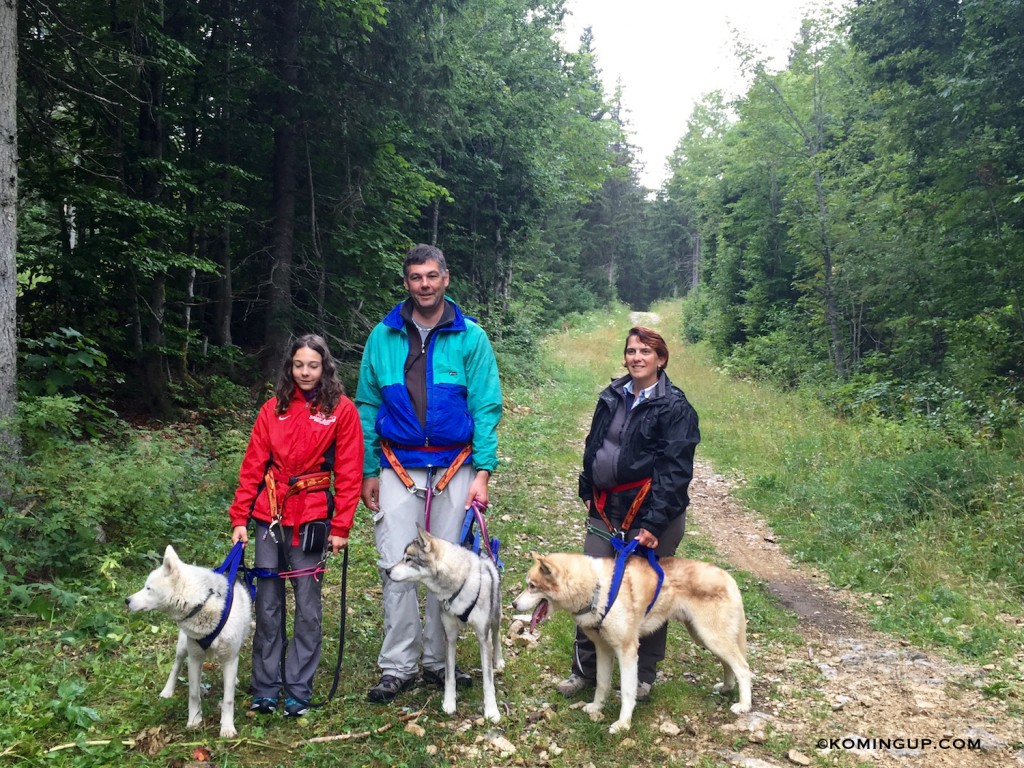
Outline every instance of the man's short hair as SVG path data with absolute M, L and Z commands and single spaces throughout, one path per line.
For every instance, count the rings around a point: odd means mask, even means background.
M 420 265 L 432 260 L 437 263 L 442 274 L 448 271 L 445 257 L 441 249 L 431 245 L 423 244 L 418 244 L 409 250 L 404 260 L 403 267 L 403 275 L 408 274 L 408 268 L 413 265 Z

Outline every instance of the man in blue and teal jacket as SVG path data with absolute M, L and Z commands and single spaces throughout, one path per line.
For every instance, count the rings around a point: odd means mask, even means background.
M 422 653 L 423 681 L 443 686 L 445 659 L 445 638 L 437 598 L 427 595 L 425 622 L 421 624 L 416 584 L 391 582 L 385 570 L 402 558 L 406 546 L 417 534 L 417 523 L 426 526 L 433 535 L 455 542 L 460 536 L 466 511 L 474 500 L 487 504 L 489 478 L 497 463 L 497 427 L 503 411 L 497 362 L 485 331 L 445 295 L 450 276 L 441 249 L 419 244 L 408 252 L 402 269 L 409 298 L 395 307 L 372 331 L 365 346 L 355 400 L 366 440 L 361 499 L 372 513 L 383 589 L 384 639 L 378 660 L 382 678 L 368 691 L 370 701 L 387 702 L 416 681 Z M 425 496 L 454 464 L 458 467 L 443 489 L 431 495 L 428 520 L 425 515 Z M 456 683 L 463 686 L 471 684 L 469 675 L 456 669 Z

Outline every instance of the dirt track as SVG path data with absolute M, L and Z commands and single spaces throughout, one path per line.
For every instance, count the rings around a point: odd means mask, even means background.
M 755 711 L 728 726 L 754 742 L 775 734 L 788 734 L 800 755 L 786 764 L 800 764 L 800 756 L 842 764 L 864 763 L 881 766 L 1024 766 L 1024 725 L 1011 719 L 1004 702 L 981 693 L 990 670 L 953 665 L 934 653 L 917 649 L 902 640 L 873 631 L 854 597 L 828 586 L 827 578 L 804 566 L 797 567 L 784 555 L 771 528 L 732 498 L 730 481 L 699 461 L 691 488 L 690 526 L 694 536 L 706 538 L 731 565 L 754 576 L 797 616 L 807 650 L 797 658 L 777 648 L 759 645 L 756 627 L 749 627 L 751 664 L 755 671 Z M 721 754 L 731 764 L 757 768 L 777 765 L 754 743 L 748 743 L 737 751 Z M 891 740 L 873 749 L 857 749 L 855 741 L 840 742 L 838 750 L 817 749 L 819 739 Z M 981 748 L 971 749 L 939 744 L 942 739 L 975 740 Z M 809 684 L 819 695 L 806 696 Z

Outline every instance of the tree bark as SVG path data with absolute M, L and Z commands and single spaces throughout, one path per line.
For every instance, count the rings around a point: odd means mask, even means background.
M 162 193 L 162 181 L 159 166 L 163 156 L 163 124 L 160 116 L 163 94 L 163 76 L 143 29 L 136 36 L 140 60 L 144 62 L 139 81 L 139 99 L 138 138 L 141 157 L 148 159 L 141 170 L 140 199 L 152 204 L 158 204 Z M 151 413 L 161 417 L 169 415 L 172 409 L 169 391 L 169 373 L 165 350 L 166 271 L 161 270 L 155 274 L 149 287 L 149 311 L 143 315 L 144 346 L 142 364 L 142 389 Z M 158 250 L 162 244 L 151 237 L 149 246 Z
M 294 313 L 292 287 L 296 194 L 297 118 L 296 96 L 299 80 L 298 53 L 298 0 L 279 0 L 273 4 L 272 23 L 277 34 L 275 68 L 279 82 L 277 87 L 272 176 L 273 192 L 273 210 L 270 293 L 265 341 L 264 369 L 269 375 L 276 371 L 279 358 L 285 351 L 291 334 Z
M 16 312 L 17 270 L 16 261 L 17 225 L 17 132 L 16 109 L 17 75 L 17 0 L 0 0 L 0 459 L 5 467 L 10 467 L 21 451 L 18 436 L 11 419 L 15 414 L 17 398 L 16 378 L 17 368 Z M 3 481 L 0 490 L 6 497 L 9 488 L 8 483 Z

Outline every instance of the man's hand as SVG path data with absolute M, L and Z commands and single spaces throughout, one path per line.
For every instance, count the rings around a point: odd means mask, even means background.
M 490 472 L 486 470 L 479 470 L 471 484 L 466 498 L 465 507 L 467 511 L 475 500 L 479 501 L 485 508 L 489 502 L 489 486 Z
M 232 530 L 232 542 L 233 546 L 236 542 L 242 541 L 244 547 L 248 542 L 247 526 L 235 526 Z
M 379 512 L 379 478 L 375 477 L 367 477 L 362 481 L 361 496 L 363 504 L 374 513 Z

